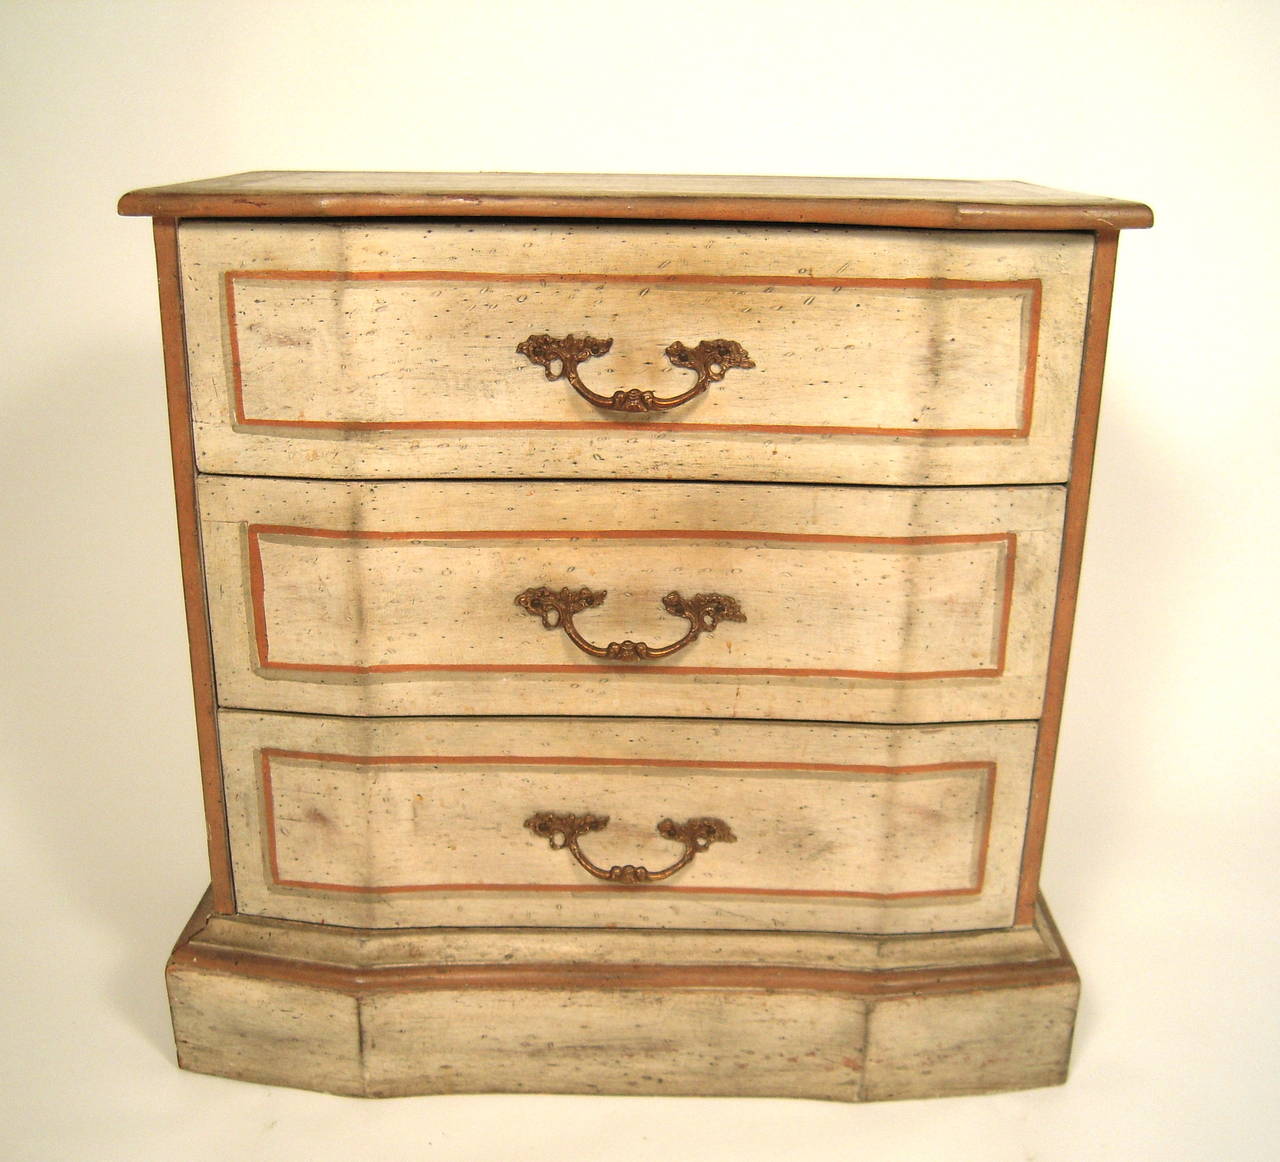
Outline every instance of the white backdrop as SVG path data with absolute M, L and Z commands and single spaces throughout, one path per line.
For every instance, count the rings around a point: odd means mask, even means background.
M 7 934 L 1 942 L 0 1154 L 9 1159 L 493 1159 L 660 1162 L 675 1158 L 920 1160 L 1271 1159 L 1277 1148 L 1277 954 L 1276 541 L 1276 118 L 1280 6 L 1273 1 L 808 0 L 669 3 L 209 0 L 0 3 L 0 114 L 3 118 L 2 474 L 0 848 Z M 1065 1089 L 877 1107 L 755 1100 L 463 1097 L 361 1102 L 186 1075 L 172 1065 L 161 964 L 207 880 L 171 506 L 153 270 L 146 222 L 114 217 L 116 196 L 132 187 L 260 168 L 619 171 L 1013 178 L 1150 202 L 1158 227 L 1123 236 L 1091 528 L 1043 885 L 1086 979 L 1072 1077 Z

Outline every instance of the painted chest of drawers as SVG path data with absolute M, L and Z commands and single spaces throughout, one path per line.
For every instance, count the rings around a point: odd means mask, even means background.
M 1038 896 L 1038 878 L 1080 560 L 1118 230 L 1151 223 L 1145 206 L 1011 183 L 791 179 L 260 173 L 127 194 L 120 210 L 154 217 L 174 462 L 213 885 L 171 956 L 168 979 L 180 1064 L 202 1072 L 358 1095 L 500 1091 L 790 1095 L 856 1100 L 989 1091 L 1064 1079 L 1079 980 Z

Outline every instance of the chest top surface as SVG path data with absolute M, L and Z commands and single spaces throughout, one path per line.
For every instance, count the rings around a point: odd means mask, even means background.
M 664 219 L 815 223 L 962 229 L 1111 230 L 1152 225 L 1151 209 L 1139 203 L 1010 181 L 754 176 L 572 174 L 258 171 L 133 191 L 120 199 L 121 214 L 166 217 L 354 217 L 477 216 Z

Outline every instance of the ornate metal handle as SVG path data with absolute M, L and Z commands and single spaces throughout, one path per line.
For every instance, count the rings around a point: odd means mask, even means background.
M 662 600 L 663 608 L 672 615 L 686 618 L 690 624 L 688 632 L 680 639 L 668 645 L 654 648 L 645 643 L 628 640 L 597 646 L 586 640 L 573 624 L 573 615 L 585 609 L 601 606 L 608 591 L 593 591 L 585 587 L 575 590 L 565 587 L 557 590 L 541 587 L 526 589 L 514 601 L 528 613 L 539 617 L 544 627 L 550 629 L 561 628 L 576 646 L 591 656 L 625 662 L 659 659 L 670 656 L 691 643 L 703 632 L 712 632 L 721 621 L 745 622 L 746 618 L 735 598 L 716 593 L 696 594 L 687 600 L 677 591 L 669 592 Z
M 594 877 L 614 883 L 635 884 L 649 883 L 666 879 L 690 863 L 696 854 L 705 850 L 714 842 L 736 842 L 736 837 L 725 822 L 716 818 L 698 817 L 678 824 L 668 817 L 657 824 L 657 831 L 662 837 L 684 844 L 684 851 L 676 861 L 667 867 L 656 871 L 633 865 L 616 865 L 606 869 L 595 864 L 581 851 L 578 838 L 584 833 L 603 830 L 609 822 L 609 816 L 581 815 L 553 812 L 539 812 L 525 821 L 525 826 L 548 841 L 553 850 L 567 848 L 579 864 Z
M 566 379 L 582 397 L 600 409 L 629 413 L 662 411 L 676 407 L 703 393 L 711 382 L 720 382 L 731 368 L 751 369 L 755 366 L 743 347 L 735 341 L 726 339 L 704 340 L 692 349 L 677 340 L 665 348 L 665 355 L 674 366 L 696 371 L 697 379 L 691 388 L 678 396 L 659 398 L 651 391 L 636 389 L 619 389 L 608 397 L 589 390 L 578 375 L 578 365 L 588 359 L 605 355 L 611 348 L 613 341 L 575 333 L 556 339 L 547 334 L 534 334 L 518 345 L 516 350 L 543 368 L 548 380 Z

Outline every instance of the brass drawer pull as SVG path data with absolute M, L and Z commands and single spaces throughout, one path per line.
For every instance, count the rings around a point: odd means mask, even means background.
M 680 639 L 666 646 L 652 647 L 645 643 L 628 640 L 597 646 L 585 639 L 574 625 L 573 616 L 582 610 L 601 606 L 608 591 L 593 591 L 585 587 L 575 590 L 565 587 L 557 591 L 544 587 L 525 589 L 514 601 L 528 613 L 539 617 L 544 627 L 550 629 L 561 628 L 578 648 L 594 657 L 626 662 L 659 659 L 670 656 L 691 643 L 703 632 L 712 632 L 721 621 L 745 622 L 746 618 L 735 598 L 716 593 L 696 594 L 688 600 L 675 590 L 662 599 L 663 608 L 672 615 L 686 618 L 690 624 L 688 632 Z
M 661 411 L 677 407 L 704 392 L 710 383 L 722 380 L 731 368 L 751 369 L 755 365 L 741 345 L 728 339 L 703 340 L 693 349 L 678 341 L 671 343 L 665 350 L 665 355 L 674 366 L 695 371 L 698 376 L 693 386 L 678 396 L 660 398 L 651 391 L 636 389 L 619 389 L 608 397 L 589 390 L 578 375 L 578 365 L 588 359 L 605 355 L 611 348 L 613 341 L 575 333 L 556 339 L 547 334 L 535 334 L 518 344 L 516 350 L 543 368 L 547 379 L 553 381 L 563 378 L 586 400 L 601 409 L 628 413 Z M 553 373 L 553 364 L 559 365 Z
M 578 837 L 588 832 L 604 830 L 610 817 L 587 814 L 581 815 L 553 812 L 538 812 L 525 821 L 525 825 L 537 835 L 547 839 L 553 850 L 567 848 L 579 864 L 594 877 L 614 883 L 641 884 L 667 879 L 692 861 L 695 855 L 706 850 L 714 842 L 736 842 L 736 837 L 725 822 L 717 818 L 699 817 L 678 824 L 669 818 L 661 820 L 656 829 L 662 837 L 684 844 L 684 851 L 676 861 L 667 867 L 656 871 L 633 865 L 616 865 L 606 869 L 595 864 L 581 851 Z

